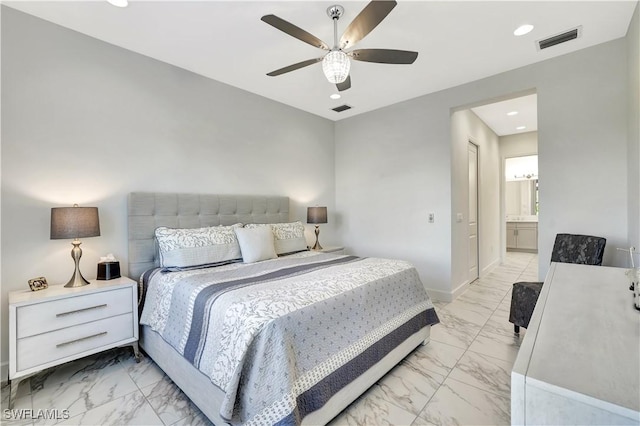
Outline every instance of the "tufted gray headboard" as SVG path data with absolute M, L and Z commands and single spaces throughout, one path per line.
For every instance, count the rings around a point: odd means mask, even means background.
M 128 195 L 128 273 L 132 279 L 137 280 L 144 271 L 158 265 L 154 236 L 155 228 L 162 226 L 177 228 L 194 228 L 207 226 L 230 225 L 237 223 L 276 223 L 289 221 L 289 198 L 278 196 L 223 195 L 209 194 L 192 194 L 135 192 Z

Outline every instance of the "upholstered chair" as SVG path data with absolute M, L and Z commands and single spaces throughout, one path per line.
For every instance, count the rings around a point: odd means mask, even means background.
M 605 238 L 584 235 L 566 234 L 557 234 L 552 253 L 551 261 L 553 262 L 594 265 L 601 266 L 606 242 Z M 509 321 L 513 323 L 515 333 L 519 333 L 520 327 L 528 328 L 529 323 L 543 284 L 542 282 L 515 282 L 513 286 Z

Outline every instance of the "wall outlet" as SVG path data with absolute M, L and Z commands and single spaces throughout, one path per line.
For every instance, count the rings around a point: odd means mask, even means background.
M 463 214 L 461 213 L 457 213 L 456 217 L 456 221 L 459 223 L 463 221 Z
M 430 223 L 434 223 L 434 213 L 429 213 L 428 216 L 428 222 Z

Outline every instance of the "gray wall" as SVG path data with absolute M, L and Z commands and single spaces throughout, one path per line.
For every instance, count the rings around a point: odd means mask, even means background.
M 628 95 L 628 132 L 629 138 L 628 173 L 629 225 L 629 244 L 640 250 L 640 117 L 640 4 L 637 4 L 626 38 L 627 42 L 627 57 L 629 86 Z M 640 259 L 636 257 L 636 265 L 640 265 Z
M 6 308 L 8 290 L 28 289 L 27 279 L 43 275 L 52 283 L 66 283 L 73 271 L 70 240 L 49 240 L 50 207 L 77 204 L 99 207 L 102 236 L 83 240 L 81 268 L 87 278 L 95 278 L 97 258 L 111 252 L 120 260 L 125 273 L 127 252 L 126 197 L 130 191 L 168 191 L 289 195 L 292 202 L 292 219 L 306 220 L 306 205 L 328 205 L 331 222 L 335 219 L 333 122 L 329 121 L 77 33 L 8 8 L 2 8 L 2 306 Z M 7 362 L 7 309 L 2 309 L 2 361 Z M 331 223 L 322 227 L 322 244 L 336 243 Z
M 339 230 L 351 249 L 360 254 L 408 258 L 415 263 L 427 287 L 433 290 L 432 294 L 452 293 L 453 259 L 462 258 L 468 247 L 451 238 L 466 227 L 466 221 L 455 223 L 455 213 L 464 211 L 466 189 L 451 183 L 465 181 L 467 154 L 451 136 L 450 111 L 518 94 L 538 92 L 540 191 L 540 277 L 544 276 L 548 268 L 553 240 L 558 232 L 589 233 L 608 237 L 605 263 L 616 265 L 623 262 L 614 249 L 627 244 L 627 113 L 628 93 L 625 38 L 610 42 L 460 86 L 424 96 L 336 123 L 336 205 L 340 211 L 350 213 Z M 427 222 L 427 212 L 435 212 L 435 224 Z
M 450 113 L 448 108 L 442 108 L 443 100 L 439 93 L 397 104 L 338 122 L 335 126 L 336 162 L 336 209 L 347 213 L 338 227 L 348 249 L 363 256 L 376 256 L 406 259 L 415 264 L 427 288 L 437 291 L 451 292 L 451 174 Z M 428 212 L 435 212 L 435 223 L 428 223 Z

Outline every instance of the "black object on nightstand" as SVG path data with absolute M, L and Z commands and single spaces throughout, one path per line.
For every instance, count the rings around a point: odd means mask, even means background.
M 121 277 L 120 270 L 120 266 L 118 261 L 113 261 L 111 262 L 101 262 L 97 264 L 97 280 L 109 280 Z

